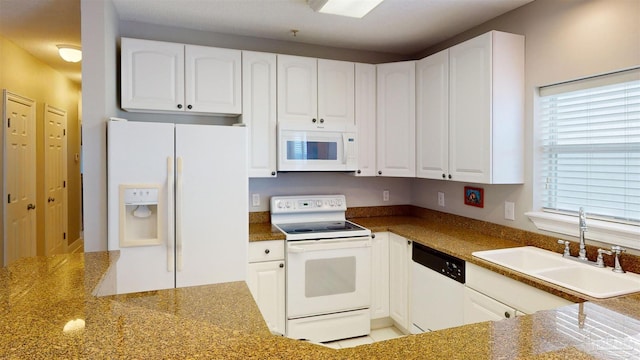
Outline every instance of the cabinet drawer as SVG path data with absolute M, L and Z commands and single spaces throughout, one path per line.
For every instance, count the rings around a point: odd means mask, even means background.
M 273 240 L 269 241 L 249 242 L 249 263 L 256 262 L 270 261 L 279 260 L 284 260 L 284 240 Z

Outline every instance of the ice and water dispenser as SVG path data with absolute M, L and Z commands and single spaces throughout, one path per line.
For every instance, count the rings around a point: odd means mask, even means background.
M 144 246 L 161 244 L 161 235 L 160 220 L 159 216 L 162 212 L 160 198 L 160 191 L 161 185 L 157 184 L 120 184 L 120 247 Z

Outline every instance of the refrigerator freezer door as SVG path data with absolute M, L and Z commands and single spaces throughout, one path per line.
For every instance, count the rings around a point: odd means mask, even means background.
M 176 272 L 176 287 L 180 287 L 245 280 L 248 260 L 248 187 L 246 151 L 246 128 L 240 127 L 177 124 L 176 129 L 176 159 L 180 159 L 180 174 L 176 181 L 177 190 L 176 211 L 176 263 L 181 265 Z
M 109 121 L 108 129 L 108 250 L 120 250 L 120 256 L 116 264 L 117 268 L 116 290 L 119 294 L 169 288 L 174 287 L 173 259 L 173 247 L 169 240 L 168 235 L 172 230 L 173 219 L 169 215 L 173 192 L 169 175 L 172 171 L 168 166 L 174 154 L 174 124 L 119 121 Z M 122 207 L 120 203 L 119 189 L 122 184 L 159 184 L 157 207 L 157 221 L 162 225 L 158 232 L 159 244 L 155 245 L 120 247 Z

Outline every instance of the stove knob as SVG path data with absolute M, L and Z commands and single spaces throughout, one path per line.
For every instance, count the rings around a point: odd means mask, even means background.
M 332 207 L 335 206 L 335 201 L 333 198 L 331 201 L 330 199 L 330 204 Z
M 286 203 L 286 208 L 291 208 L 291 204 L 288 200 Z
M 342 200 L 340 199 L 337 200 L 337 205 L 340 206 L 342 206 Z
M 284 207 L 284 203 L 282 201 L 278 201 L 277 203 L 277 207 L 279 208 L 283 208 Z
M 316 206 L 318 207 L 322 207 L 322 202 L 321 200 L 317 200 L 316 202 Z

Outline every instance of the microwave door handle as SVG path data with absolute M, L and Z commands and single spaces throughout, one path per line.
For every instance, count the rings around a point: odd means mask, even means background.
M 343 156 L 342 163 L 345 164 L 347 163 L 348 155 L 348 136 L 346 133 L 342 133 L 343 151 Z

